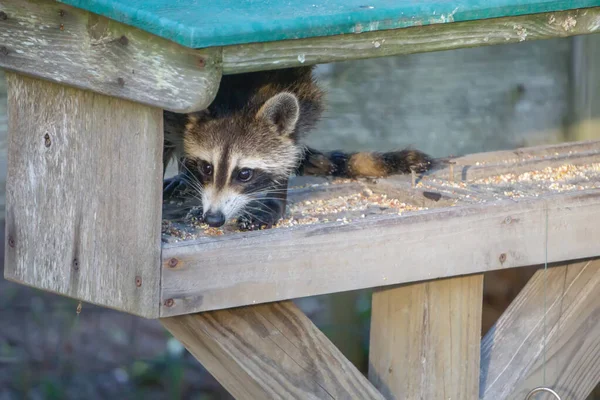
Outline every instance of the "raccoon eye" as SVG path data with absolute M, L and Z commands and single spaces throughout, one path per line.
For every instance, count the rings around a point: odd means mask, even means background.
M 212 165 L 211 164 L 204 161 L 201 161 L 199 167 L 201 172 L 204 174 L 208 176 L 212 175 L 213 169 Z
M 253 172 L 251 169 L 245 168 L 243 169 L 241 169 L 238 174 L 238 179 L 243 182 L 247 182 L 248 181 L 252 178 L 253 174 Z

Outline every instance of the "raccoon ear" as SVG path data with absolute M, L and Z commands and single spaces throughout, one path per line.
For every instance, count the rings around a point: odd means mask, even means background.
M 293 94 L 286 92 L 282 92 L 270 98 L 259 110 L 256 116 L 256 118 L 265 120 L 274 127 L 279 134 L 284 135 L 290 135 L 294 130 L 298 121 L 300 113 L 300 107 L 297 97 Z

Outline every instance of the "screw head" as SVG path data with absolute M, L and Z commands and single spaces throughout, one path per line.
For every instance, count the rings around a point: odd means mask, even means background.
M 168 266 L 171 268 L 175 268 L 178 264 L 179 263 L 178 259 L 174 258 L 170 258 L 168 262 Z
M 164 305 L 167 307 L 172 307 L 174 305 L 174 301 L 171 297 L 170 299 L 165 300 Z

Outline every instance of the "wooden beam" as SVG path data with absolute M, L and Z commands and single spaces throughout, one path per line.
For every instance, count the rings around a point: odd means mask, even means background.
M 373 295 L 369 363 L 369 379 L 387 399 L 476 399 L 479 392 L 479 368 L 483 275 L 479 274 L 403 286 L 376 291 Z
M 189 49 L 127 25 L 51 0 L 0 0 L 0 67 L 45 79 L 177 112 L 197 111 L 206 108 L 214 98 L 219 85 L 221 74 L 221 54 L 218 48 L 202 50 Z
M 280 41 L 230 46 L 223 47 L 223 73 L 228 74 L 315 64 L 381 57 L 488 45 L 512 43 L 532 40 L 588 34 L 600 31 L 600 7 L 593 8 L 473 21 L 438 24 L 400 29 L 394 29 L 356 34 L 351 34 L 305 39 Z
M 585 399 L 600 381 L 600 295 L 600 259 L 596 259 L 539 270 L 533 277 L 482 341 L 481 358 L 480 399 L 490 399 L 524 398 L 531 389 L 538 386 L 549 386 L 563 398 L 572 399 Z
M 14 74 L 8 73 L 9 127 L 7 189 L 5 278 L 19 283 L 147 317 L 156 317 L 158 313 L 161 212 L 163 127 L 162 110 Z
M 597 242 L 581 238 L 600 237 L 600 189 L 518 201 L 510 200 L 422 211 L 411 215 L 390 215 L 356 220 L 349 224 L 335 223 L 296 226 L 292 229 L 274 229 L 265 231 L 206 238 L 163 245 L 161 316 L 165 316 L 329 293 L 476 273 L 497 269 L 540 264 L 545 258 L 546 225 L 548 229 L 548 261 L 555 262 L 599 255 Z M 404 268 L 408 265 L 428 267 Z
M 161 323 L 171 332 L 236 399 L 378 399 L 383 398 L 369 382 L 313 324 L 292 302 L 283 302 L 161 319 Z

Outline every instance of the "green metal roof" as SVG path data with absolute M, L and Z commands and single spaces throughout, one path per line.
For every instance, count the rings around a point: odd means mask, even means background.
M 292 1 L 270 0 L 58 0 L 64 3 L 90 11 L 138 28 L 188 47 L 196 48 L 314 37 L 365 32 L 432 24 L 474 20 L 600 6 L 600 0 L 380 0 L 296 0 Z

